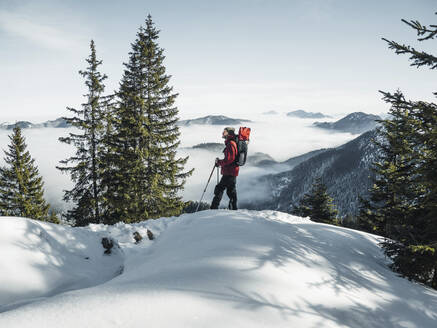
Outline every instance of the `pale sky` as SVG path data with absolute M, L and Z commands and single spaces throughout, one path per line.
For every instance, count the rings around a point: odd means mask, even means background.
M 0 121 L 28 120 L 36 122 L 67 115 L 66 106 L 79 107 L 86 89 L 78 70 L 85 68 L 91 38 L 96 42 L 97 56 L 104 61 L 101 70 L 110 77 L 106 82 L 106 92 L 110 93 L 117 88 L 132 43 L 135 39 L 138 28 L 150 12 L 157 28 L 161 30 L 159 44 L 165 50 L 167 73 L 172 75 L 171 84 L 179 95 L 177 102 L 181 118 L 192 118 L 212 114 L 219 114 L 250 119 L 251 115 L 273 110 L 283 113 L 298 109 L 337 115 L 358 111 L 379 114 L 388 110 L 388 106 L 382 101 L 378 90 L 393 91 L 399 88 L 410 98 L 433 101 L 432 92 L 436 91 L 434 73 L 426 68 L 419 69 L 410 67 L 406 56 L 395 55 L 381 38 L 397 40 L 437 54 L 437 41 L 417 42 L 413 30 L 402 23 L 400 19 L 416 19 L 427 25 L 437 23 L 437 0 L 303 0 L 163 1 L 138 1 L 102 0 L 98 1 L 12 0 L 0 0 Z

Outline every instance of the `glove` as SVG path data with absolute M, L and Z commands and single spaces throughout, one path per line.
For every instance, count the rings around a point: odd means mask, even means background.
M 217 167 L 221 166 L 219 164 L 219 158 L 216 158 L 215 161 L 215 166 Z

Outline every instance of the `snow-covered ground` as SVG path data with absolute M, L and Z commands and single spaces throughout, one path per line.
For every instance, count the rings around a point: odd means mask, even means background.
M 437 291 L 433 290 L 399 277 L 387 268 L 388 261 L 378 246 L 377 236 L 346 229 L 312 222 L 308 220 L 273 211 L 245 211 L 210 210 L 173 218 L 164 218 L 131 225 L 119 224 L 112 226 L 95 225 L 85 228 L 71 228 L 19 218 L 0 218 L 0 327 L 195 327 L 437 327 Z M 111 255 L 103 255 L 102 237 L 110 237 L 119 242 Z M 138 231 L 145 238 L 138 244 L 134 244 L 133 231 Z M 147 228 L 155 234 L 155 240 L 147 240 Z

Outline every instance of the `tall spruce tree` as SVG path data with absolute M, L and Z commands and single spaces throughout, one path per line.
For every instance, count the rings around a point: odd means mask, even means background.
M 361 214 L 361 221 L 374 228 L 375 231 L 387 237 L 382 244 L 386 253 L 393 259 L 393 269 L 403 275 L 437 288 L 437 105 L 433 103 L 406 100 L 400 91 L 393 93 L 383 92 L 384 100 L 391 104 L 390 119 L 384 121 L 380 134 L 381 141 L 377 143 L 381 151 L 382 157 L 375 165 L 376 177 L 375 184 L 371 191 L 371 198 L 365 202 Z M 437 68 L 437 57 L 396 42 L 384 39 L 397 54 L 409 54 L 412 66 L 427 66 L 433 69 Z M 433 24 L 429 27 L 423 26 L 417 21 L 402 21 L 417 31 L 418 41 L 432 40 L 437 34 L 437 26 Z
M 396 231 L 400 232 L 404 227 L 411 226 L 411 220 L 417 213 L 417 203 L 419 192 L 415 178 L 414 171 L 418 164 L 414 149 L 417 142 L 414 138 L 415 132 L 415 121 L 411 114 L 411 110 L 402 93 L 398 91 L 391 96 L 390 119 L 379 121 L 383 125 L 378 131 L 378 138 L 373 141 L 379 150 L 379 158 L 373 163 L 374 183 L 370 191 L 370 200 L 362 199 L 359 217 L 358 216 L 359 226 L 364 230 L 384 236 L 392 235 Z
M 49 215 L 49 206 L 44 199 L 43 182 L 36 165 L 29 152 L 20 128 L 15 126 L 12 134 L 9 138 L 11 142 L 8 147 L 8 151 L 5 151 L 5 158 L 6 166 L 0 169 L 0 209 L 1 215 L 10 216 L 17 216 L 35 219 L 43 221 L 51 221 Z
M 183 187 L 186 179 L 192 172 L 183 172 L 184 166 L 188 158 L 176 158 L 176 150 L 179 144 L 178 111 L 174 104 L 177 96 L 169 85 L 170 76 L 165 73 L 163 50 L 158 44 L 159 31 L 155 28 L 150 14 L 145 21 L 145 27 L 140 27 L 130 53 L 129 62 L 124 64 L 125 69 L 117 96 L 117 104 L 111 126 L 112 134 L 108 139 L 108 147 L 107 160 L 109 171 L 104 183 L 106 189 L 105 194 L 106 211 L 105 216 L 107 223 L 122 222 L 136 222 L 151 218 L 180 214 L 184 204 L 178 193 Z
M 299 205 L 293 208 L 292 213 L 301 216 L 306 217 L 310 217 L 312 221 L 331 224 L 337 224 L 338 222 L 336 217 L 338 213 L 333 203 L 333 199 L 328 195 L 326 186 L 325 185 L 320 177 L 315 179 L 315 180 L 309 193 L 305 194 L 301 200 Z
M 92 39 L 90 45 L 91 52 L 90 56 L 86 59 L 88 66 L 85 71 L 79 71 L 80 75 L 85 78 L 85 82 L 88 92 L 85 96 L 87 101 L 82 104 L 82 109 L 67 108 L 74 116 L 64 118 L 68 123 L 79 130 L 79 133 L 69 133 L 69 137 L 62 137 L 58 139 L 62 142 L 72 145 L 76 147 L 75 155 L 60 162 L 63 165 L 56 167 L 59 169 L 70 174 L 72 180 L 75 184 L 72 190 L 65 191 L 64 200 L 73 202 L 74 206 L 66 215 L 67 219 L 74 221 L 76 226 L 82 226 L 92 223 L 100 223 L 102 220 L 101 215 L 103 203 L 102 194 L 101 176 L 104 169 L 103 162 L 103 141 L 105 130 L 105 124 L 107 117 L 106 109 L 108 105 L 108 97 L 103 96 L 104 87 L 103 81 L 108 77 L 99 71 L 99 67 L 103 62 L 97 59 L 94 41 Z

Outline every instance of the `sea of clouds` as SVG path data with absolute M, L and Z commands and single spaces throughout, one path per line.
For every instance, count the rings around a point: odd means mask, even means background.
M 249 153 L 262 152 L 268 154 L 277 161 L 284 161 L 292 157 L 300 155 L 313 150 L 338 146 L 358 136 L 347 133 L 340 133 L 322 130 L 312 127 L 313 119 L 301 119 L 286 116 L 284 112 L 276 115 L 255 114 L 248 116 L 235 115 L 235 118 L 248 119 L 253 122 L 243 124 L 252 128 Z M 74 154 L 74 147 L 59 142 L 58 137 L 65 136 L 74 129 L 48 128 L 41 129 L 24 129 L 23 133 L 30 152 L 35 161 L 44 180 L 46 199 L 57 208 L 66 208 L 67 204 L 62 201 L 63 191 L 72 187 L 72 183 L 68 175 L 60 172 L 56 167 L 60 161 Z M 199 200 L 205 187 L 216 157 L 223 157 L 222 153 L 215 153 L 200 149 L 192 149 L 191 147 L 198 144 L 208 142 L 222 143 L 221 134 L 224 126 L 218 125 L 193 125 L 180 127 L 181 134 L 180 138 L 181 142 L 178 155 L 182 157 L 189 156 L 186 168 L 188 170 L 194 168 L 194 173 L 186 182 L 182 197 L 186 200 Z M 263 175 L 277 172 L 277 168 L 244 166 L 240 168 L 240 175 L 237 181 L 237 188 L 240 200 L 254 200 L 263 198 L 270 192 L 266 187 L 256 183 L 257 178 Z M 215 171 L 204 197 L 203 201 L 210 202 L 213 196 L 213 189 L 218 179 Z M 8 136 L 12 131 L 0 130 L 0 149 L 5 150 L 10 142 Z M 4 155 L 3 150 L 0 155 L 0 165 L 4 165 Z M 320 121 L 334 121 L 341 117 L 336 117 L 331 119 L 323 119 Z M 223 205 L 227 205 L 227 196 L 224 196 Z

